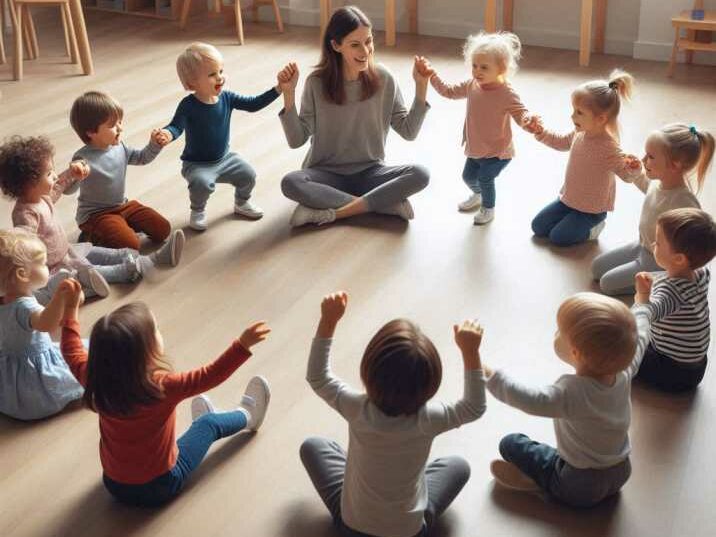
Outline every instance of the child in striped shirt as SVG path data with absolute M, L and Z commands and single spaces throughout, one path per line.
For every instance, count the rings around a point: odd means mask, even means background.
M 667 211 L 657 221 L 655 242 L 653 246 L 656 262 L 665 269 L 666 274 L 655 278 L 647 272 L 637 273 L 635 302 L 643 304 L 651 311 L 653 319 L 650 342 L 637 377 L 662 390 L 670 392 L 680 392 L 692 390 L 702 381 L 707 364 L 707 352 L 710 340 L 710 327 L 708 297 L 710 271 L 706 266 L 716 254 L 716 224 L 709 214 L 699 209 L 685 208 Z
M 532 221 L 532 230 L 536 236 L 548 238 L 556 246 L 568 246 L 597 238 L 604 227 L 608 211 L 613 211 L 616 187 L 614 174 L 628 183 L 639 170 L 638 162 L 635 170 L 631 160 L 622 152 L 618 142 L 618 117 L 622 100 L 631 98 L 634 77 L 625 72 L 615 69 L 608 80 L 594 80 L 580 85 L 572 94 L 573 113 L 571 117 L 575 127 L 573 131 L 562 136 L 544 129 L 539 118 L 533 117 L 524 128 L 536 135 L 537 140 L 557 150 L 570 152 L 564 181 L 559 198 L 542 209 Z
M 474 218 L 474 225 L 486 224 L 494 218 L 495 196 L 495 179 L 514 157 L 514 148 L 512 143 L 511 118 L 520 126 L 528 121 L 528 113 L 519 96 L 508 82 L 507 77 L 516 71 L 521 51 L 521 44 L 517 36 L 509 32 L 491 33 L 480 32 L 476 35 L 469 36 L 463 50 L 465 60 L 471 67 L 471 78 L 459 84 L 447 84 L 435 73 L 430 80 L 433 87 L 442 96 L 451 99 L 467 99 L 467 108 L 463 131 L 463 141 L 466 159 L 462 175 L 463 180 L 473 193 L 457 206 L 459 211 L 469 211 L 480 207 Z

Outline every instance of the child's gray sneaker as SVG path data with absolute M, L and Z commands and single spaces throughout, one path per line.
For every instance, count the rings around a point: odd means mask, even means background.
M 185 235 L 181 229 L 177 229 L 172 232 L 160 249 L 155 252 L 150 256 L 156 265 L 176 267 L 180 261 L 185 244 Z

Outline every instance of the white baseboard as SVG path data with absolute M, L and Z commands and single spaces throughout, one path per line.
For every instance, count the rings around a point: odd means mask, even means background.
M 634 43 L 633 57 L 639 59 L 661 61 L 668 61 L 670 57 L 673 43 L 663 43 L 642 41 L 638 41 Z M 694 63 L 705 65 L 716 65 L 716 53 L 710 52 L 697 52 L 694 55 Z M 681 53 L 678 56 L 678 61 L 683 63 L 685 54 Z

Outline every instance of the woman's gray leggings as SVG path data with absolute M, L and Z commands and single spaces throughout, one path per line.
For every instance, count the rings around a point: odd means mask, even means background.
M 344 206 L 358 197 L 363 197 L 370 211 L 380 212 L 397 204 L 426 187 L 429 181 L 429 171 L 421 165 L 387 166 L 378 164 L 360 172 L 347 175 L 311 168 L 291 172 L 284 177 L 281 184 L 282 191 L 286 197 L 302 205 L 316 209 L 336 209 Z

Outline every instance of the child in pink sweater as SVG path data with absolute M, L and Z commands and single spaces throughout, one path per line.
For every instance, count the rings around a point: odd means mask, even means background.
M 571 117 L 576 129 L 566 135 L 559 135 L 544 129 L 539 118 L 533 118 L 525 128 L 536 135 L 537 140 L 557 150 L 570 152 L 564 182 L 558 199 L 544 208 L 532 221 L 532 231 L 539 237 L 549 238 L 550 242 L 559 246 L 568 246 L 597 238 L 604 227 L 607 213 L 614 208 L 616 186 L 614 173 L 627 182 L 640 171 L 639 167 L 631 168 L 631 162 L 622 151 L 618 142 L 618 116 L 622 100 L 630 98 L 633 86 L 633 76 L 615 69 L 608 80 L 594 80 L 580 85 L 572 94 L 573 113 Z
M 480 207 L 474 219 L 474 224 L 486 224 L 494 218 L 495 196 L 495 179 L 514 156 L 510 117 L 521 126 L 528 121 L 527 112 L 518 95 L 507 81 L 507 77 L 516 71 L 521 49 L 519 38 L 514 34 L 505 32 L 495 33 L 480 33 L 468 37 L 463 49 L 465 61 L 471 66 L 472 78 L 455 85 L 446 84 L 436 73 L 431 78 L 431 84 L 441 96 L 451 99 L 467 99 L 466 116 L 463 129 L 463 141 L 466 159 L 462 177 L 472 192 L 469 198 L 458 205 L 459 211 L 469 211 Z

